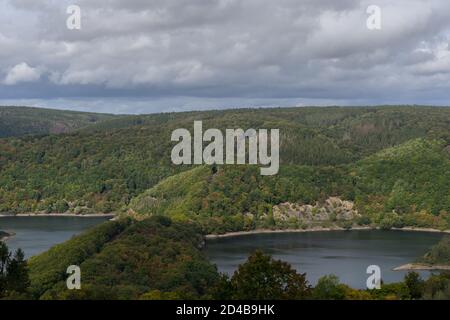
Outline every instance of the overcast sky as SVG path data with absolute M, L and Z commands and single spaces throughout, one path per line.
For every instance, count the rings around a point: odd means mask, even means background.
M 0 0 L 0 105 L 27 105 L 102 112 L 127 113 L 143 113 L 231 107 L 317 105 L 417 104 L 450 105 L 450 0 L 141 0 Z M 81 9 L 81 30 L 68 30 L 66 7 L 76 3 Z M 366 11 L 369 5 L 377 5 L 381 10 L 381 30 L 368 30 L 366 23 L 369 15 Z

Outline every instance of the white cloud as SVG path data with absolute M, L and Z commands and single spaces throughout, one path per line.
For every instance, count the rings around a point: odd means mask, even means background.
M 30 67 L 27 63 L 23 62 L 14 66 L 14 67 L 10 69 L 3 82 L 4 84 L 9 85 L 14 85 L 23 82 L 33 82 L 39 80 L 41 75 L 39 69 Z

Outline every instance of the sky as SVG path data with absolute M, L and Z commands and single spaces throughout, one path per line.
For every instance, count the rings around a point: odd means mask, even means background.
M 244 107 L 405 104 L 450 105 L 450 1 L 445 0 L 146 0 L 0 0 L 0 105 L 21 105 L 111 113 L 147 113 Z M 67 9 L 71 4 L 80 7 L 81 29 L 68 29 L 66 20 L 75 21 Z M 369 28 L 366 21 L 373 18 L 373 11 L 366 11 L 370 5 L 379 8 L 379 28 Z

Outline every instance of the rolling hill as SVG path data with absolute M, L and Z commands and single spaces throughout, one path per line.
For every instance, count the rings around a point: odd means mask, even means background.
M 210 263 L 199 249 L 202 245 L 203 238 L 196 225 L 177 223 L 165 218 L 155 217 L 138 222 L 127 219 L 105 222 L 64 243 L 57 245 L 46 252 L 29 259 L 31 285 L 30 289 L 31 297 L 37 299 L 175 299 L 191 299 L 208 298 L 219 277 L 216 267 Z M 67 265 L 79 265 L 82 271 L 82 290 L 67 290 L 65 278 Z
M 0 138 L 4 137 L 21 136 L 33 134 L 53 134 L 70 132 L 79 128 L 87 126 L 101 122 L 105 120 L 117 117 L 113 115 L 93 113 L 78 112 L 26 107 L 14 107 L 0 106 Z

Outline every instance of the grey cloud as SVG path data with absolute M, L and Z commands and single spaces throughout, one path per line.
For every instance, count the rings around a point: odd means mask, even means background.
M 70 31 L 65 26 L 67 1 L 4 0 L 0 7 L 0 102 L 25 99 L 33 103 L 52 106 L 57 101 L 82 101 L 84 105 L 99 106 L 94 100 L 117 102 L 121 113 L 129 104 L 128 112 L 141 112 L 146 100 L 150 109 L 196 108 L 193 104 L 219 106 L 277 105 L 290 103 L 303 104 L 343 103 L 348 104 L 369 103 L 444 103 L 449 99 L 450 65 L 449 33 L 450 27 L 450 3 L 446 0 L 377 0 L 382 10 L 382 31 L 371 31 L 366 28 L 366 8 L 374 1 L 358 0 L 278 0 L 156 0 L 152 1 L 86 0 L 76 1 L 82 10 L 82 30 Z M 39 72 L 39 77 L 31 75 L 37 83 L 5 82 L 11 70 L 22 63 Z

